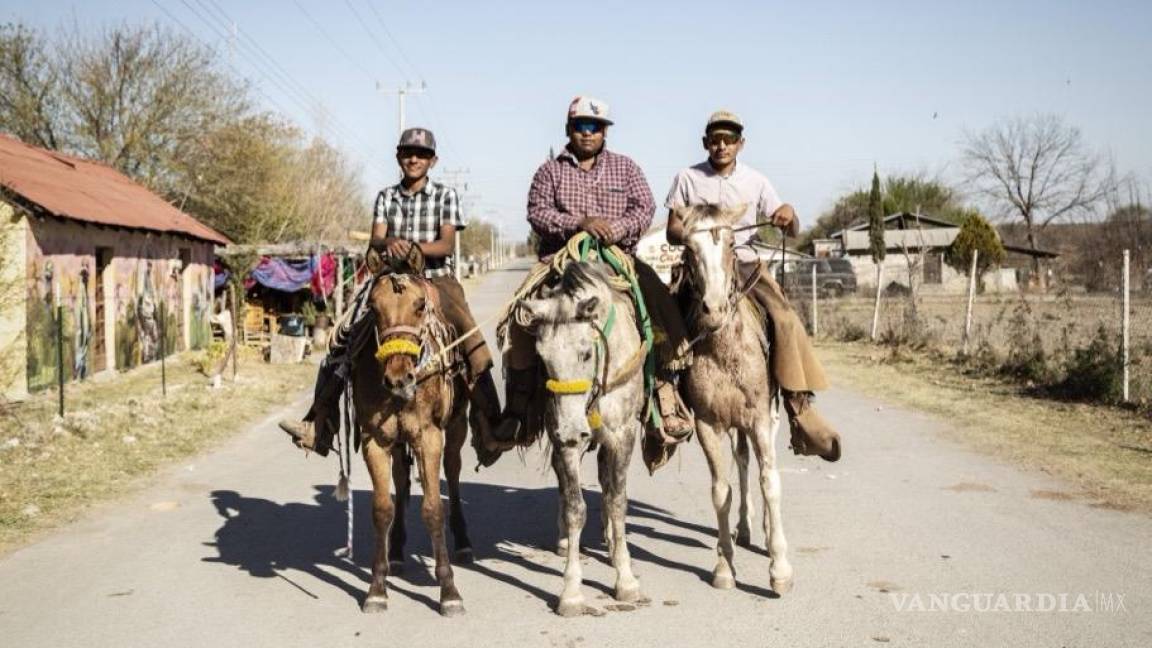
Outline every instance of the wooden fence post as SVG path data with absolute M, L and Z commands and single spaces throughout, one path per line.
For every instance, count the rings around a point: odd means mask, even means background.
M 877 339 L 879 312 L 880 313 L 881 294 L 882 288 L 882 277 L 883 261 L 877 262 L 877 282 L 871 331 L 870 337 L 873 342 Z
M 973 249 L 970 271 L 964 328 L 962 342 L 962 353 L 967 355 L 969 349 L 969 345 L 971 330 L 973 306 L 974 295 L 976 288 L 978 249 Z
M 1123 252 L 1123 306 L 1122 329 L 1122 353 L 1123 375 L 1123 402 L 1129 402 L 1130 360 L 1129 352 L 1130 332 L 1130 251 L 1126 248 Z
M 817 309 L 817 299 L 818 295 L 817 288 L 817 263 L 812 264 L 811 289 L 811 334 L 814 339 L 818 335 Z

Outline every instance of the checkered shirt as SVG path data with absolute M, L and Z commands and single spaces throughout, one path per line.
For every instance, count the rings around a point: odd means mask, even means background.
M 387 235 L 420 243 L 432 242 L 439 238 L 441 225 L 452 224 L 458 232 L 466 227 L 456 190 L 429 180 L 421 190 L 413 194 L 407 194 L 399 184 L 386 188 L 377 195 L 374 208 L 374 223 L 387 223 Z M 425 277 L 431 277 L 451 275 L 454 262 L 450 255 L 443 258 L 426 258 Z
M 637 243 L 652 222 L 655 206 L 650 188 L 639 166 L 628 157 L 605 150 L 599 154 L 593 167 L 586 171 L 580 168 L 576 159 L 566 150 L 555 159 L 545 163 L 536 171 L 528 196 L 528 221 L 540 239 L 538 253 L 541 258 L 549 256 L 562 248 L 570 237 L 578 232 L 580 223 L 588 216 L 604 218 L 609 221 L 619 239 L 617 245 L 629 253 L 634 253 Z

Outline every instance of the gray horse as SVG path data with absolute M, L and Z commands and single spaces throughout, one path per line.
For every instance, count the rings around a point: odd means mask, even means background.
M 718 560 L 713 572 L 712 585 L 723 590 L 735 586 L 732 540 L 729 519 L 732 496 L 728 480 L 728 461 L 721 442 L 735 434 L 735 455 L 739 469 L 740 503 L 737 542 L 744 545 L 750 543 L 753 508 L 748 500 L 747 478 L 749 441 L 758 461 L 760 486 L 765 506 L 764 529 L 770 561 L 771 588 L 779 594 L 791 589 L 793 572 L 787 557 L 787 544 L 782 527 L 781 510 L 781 482 L 776 463 L 776 441 L 781 419 L 777 389 L 768 370 L 766 333 L 763 324 L 743 290 L 734 249 L 733 225 L 746 213 L 743 205 L 730 209 L 713 206 L 692 207 L 680 212 L 686 234 L 685 287 L 692 299 L 687 317 L 690 327 L 700 336 L 694 350 L 693 363 L 683 376 L 682 390 L 687 402 L 695 413 L 698 437 L 712 475 L 712 497 L 718 521 Z
M 557 287 L 544 290 L 540 298 L 523 302 L 520 307 L 535 329 L 536 349 L 548 374 L 549 402 L 546 406 L 544 422 L 551 445 L 551 460 L 558 479 L 560 498 L 558 553 L 567 557 L 563 588 L 556 611 L 563 616 L 580 615 L 584 610 L 579 540 L 586 518 L 586 508 L 580 483 L 580 462 L 592 442 L 598 444 L 598 473 L 603 496 L 604 537 L 617 575 L 614 594 L 618 601 L 636 601 L 640 596 L 639 582 L 633 574 L 625 537 L 626 489 L 627 469 L 645 410 L 642 363 L 644 349 L 637 328 L 632 303 L 626 293 L 614 289 L 606 265 L 574 262 L 567 266 Z

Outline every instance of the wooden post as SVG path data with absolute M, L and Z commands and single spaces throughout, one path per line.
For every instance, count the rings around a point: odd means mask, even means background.
M 1126 248 L 1123 252 L 1123 306 L 1122 329 L 1123 398 L 1124 403 L 1129 402 L 1130 360 L 1129 352 L 1130 332 L 1130 251 Z
M 232 315 L 231 349 L 232 361 L 232 374 L 234 383 L 238 374 L 237 358 L 238 330 L 239 328 L 237 303 L 234 284 L 229 283 L 229 292 L 230 304 Z
M 883 261 L 877 262 L 877 281 L 874 306 L 874 311 L 870 336 L 872 341 L 877 340 L 878 326 L 878 322 L 880 309 L 882 286 L 882 277 Z
M 166 306 L 166 302 L 162 300 L 160 303 L 160 345 L 161 365 L 162 387 L 162 396 L 166 396 Z
M 64 369 L 63 346 L 63 308 L 59 303 L 56 307 L 56 325 L 57 369 L 58 395 L 58 414 L 62 419 L 65 413 L 65 388 Z
M 811 284 L 811 334 L 814 339 L 817 335 L 818 331 L 817 314 L 817 299 L 818 295 L 817 288 L 817 266 L 819 261 L 812 263 Z
M 978 250 L 973 248 L 972 254 L 965 319 L 962 341 L 962 353 L 966 355 L 969 350 L 969 346 L 971 331 L 972 318 L 974 294 L 976 289 L 977 272 Z

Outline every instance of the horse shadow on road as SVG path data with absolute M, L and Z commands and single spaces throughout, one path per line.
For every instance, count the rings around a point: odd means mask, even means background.
M 347 531 L 346 503 L 335 500 L 333 487 L 316 484 L 312 502 L 277 502 L 228 490 L 213 491 L 211 498 L 223 521 L 210 545 L 218 555 L 202 558 L 206 562 L 234 566 L 256 578 L 281 578 L 311 598 L 320 598 L 310 582 L 298 580 L 298 574 L 306 574 L 362 603 L 369 583 L 375 538 L 371 515 L 372 491 L 353 490 L 354 525 L 353 529 L 354 553 L 352 562 L 336 554 L 346 545 Z M 562 570 L 533 558 L 536 552 L 555 550 L 558 495 L 555 487 L 527 488 L 464 482 L 460 485 L 475 561 L 455 568 L 468 569 L 515 587 L 553 605 L 557 596 L 500 569 L 491 559 L 503 561 L 529 571 L 562 578 Z M 660 543 L 701 548 L 700 564 L 706 563 L 715 539 L 715 529 L 676 518 L 670 511 L 642 501 L 630 500 L 627 528 L 633 560 L 693 574 L 706 583 L 711 579 L 710 571 L 695 564 L 685 564 L 658 554 Z M 407 536 L 405 569 L 389 576 L 389 589 L 437 611 L 438 601 L 406 586 L 432 586 L 435 582 L 430 542 L 420 516 L 421 494 L 413 492 L 406 514 Z M 596 561 L 611 563 L 603 545 L 600 515 L 602 500 L 599 490 L 585 489 L 589 517 L 581 538 L 582 551 Z M 739 582 L 739 589 L 767 598 L 776 596 L 770 590 Z M 585 585 L 610 595 L 611 587 L 588 580 Z M 647 538 L 646 549 L 635 545 L 637 537 Z

